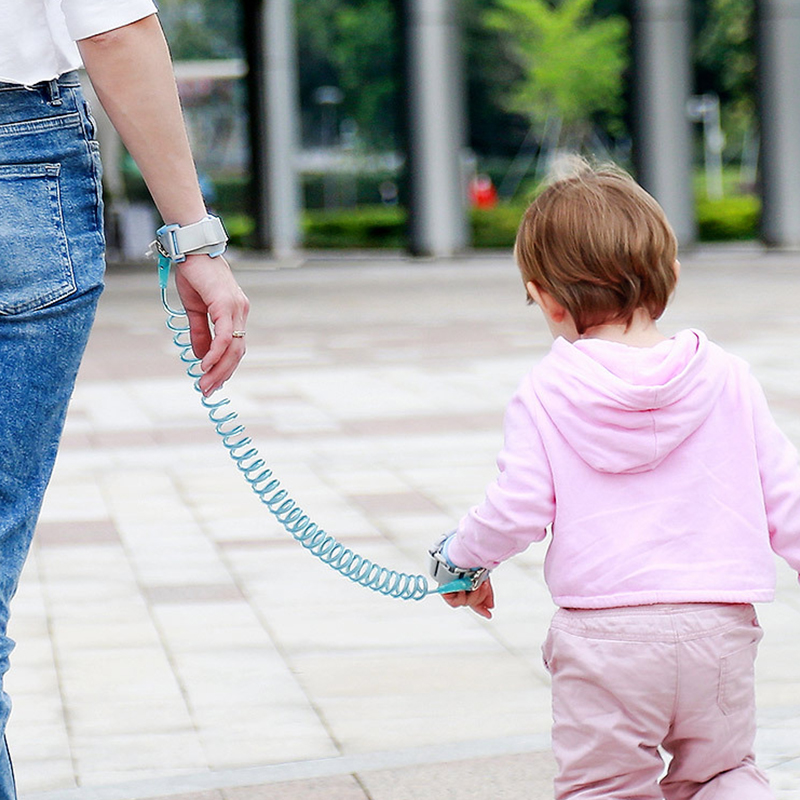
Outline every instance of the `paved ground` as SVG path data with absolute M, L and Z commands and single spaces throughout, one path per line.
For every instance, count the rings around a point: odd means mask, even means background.
M 549 693 L 538 650 L 552 609 L 540 572 L 544 548 L 535 548 L 501 568 L 496 577 L 498 608 L 494 622 L 448 608 L 437 598 L 408 603 L 376 595 L 337 576 L 291 541 L 254 497 L 219 445 L 165 330 L 153 275 L 140 269 L 112 269 L 68 421 L 63 447 L 13 615 L 13 634 L 19 641 L 8 682 L 16 703 L 9 732 L 22 800 L 254 800 L 542 799 L 549 797 L 553 767 L 548 753 Z M 267 461 L 308 512 L 332 533 L 370 558 L 400 570 L 423 571 L 425 547 L 478 499 L 493 474 L 503 408 L 523 371 L 546 351 L 548 337 L 535 309 L 529 309 L 509 258 L 483 256 L 443 263 L 382 259 L 315 261 L 274 271 L 275 264 L 237 261 L 240 279 L 253 301 L 246 360 L 226 391 Z M 685 256 L 682 285 L 663 326 L 667 333 L 692 324 L 752 361 L 784 428 L 800 445 L 799 255 L 716 250 Z M 800 800 L 800 592 L 794 576 L 782 568 L 778 602 L 759 609 L 767 635 L 759 659 L 759 755 L 782 800 Z

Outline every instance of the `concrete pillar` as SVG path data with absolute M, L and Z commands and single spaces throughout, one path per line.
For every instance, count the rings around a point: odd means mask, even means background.
M 761 235 L 766 244 L 782 247 L 800 247 L 800 0 L 757 0 L 757 14 L 759 81 L 759 107 L 761 134 L 760 158 L 762 199 Z
M 404 0 L 401 15 L 403 21 L 406 80 L 406 126 L 408 170 L 409 246 L 413 254 L 446 257 L 465 249 L 469 239 L 465 190 L 461 166 L 461 158 L 465 140 L 465 94 L 461 54 L 461 41 L 456 0 Z
M 634 100 L 634 155 L 637 180 L 662 204 L 681 245 L 689 245 L 696 240 L 697 228 L 692 185 L 693 150 L 691 125 L 687 113 L 687 105 L 692 87 L 690 47 L 691 35 L 688 0 L 634 0 L 633 10 Z
M 249 76 L 251 144 L 255 210 L 256 214 L 256 246 L 279 256 L 288 255 L 297 248 L 300 235 L 300 185 L 296 161 L 299 135 L 299 112 L 296 39 L 294 21 L 293 0 L 250 0 L 245 5 L 245 36 L 250 67 Z

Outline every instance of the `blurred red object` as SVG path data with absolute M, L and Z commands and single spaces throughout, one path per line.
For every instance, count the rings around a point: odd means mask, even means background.
M 480 174 L 470 181 L 469 191 L 470 201 L 471 205 L 475 208 L 492 208 L 496 206 L 498 201 L 497 191 L 488 175 Z

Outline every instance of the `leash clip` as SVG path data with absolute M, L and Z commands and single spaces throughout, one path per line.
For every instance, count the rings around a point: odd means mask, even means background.
M 484 567 L 476 568 L 463 568 L 453 565 L 446 556 L 445 549 L 446 543 L 452 534 L 448 534 L 440 539 L 429 551 L 429 573 L 439 585 L 438 593 L 447 593 L 464 590 L 470 592 L 474 591 L 489 578 L 490 570 Z

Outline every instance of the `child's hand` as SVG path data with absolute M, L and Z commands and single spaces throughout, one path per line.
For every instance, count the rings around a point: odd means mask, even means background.
M 472 592 L 461 591 L 442 595 L 443 599 L 452 607 L 468 606 L 476 613 L 488 619 L 492 618 L 491 610 L 494 608 L 494 597 L 493 590 L 490 579 L 488 579 Z

